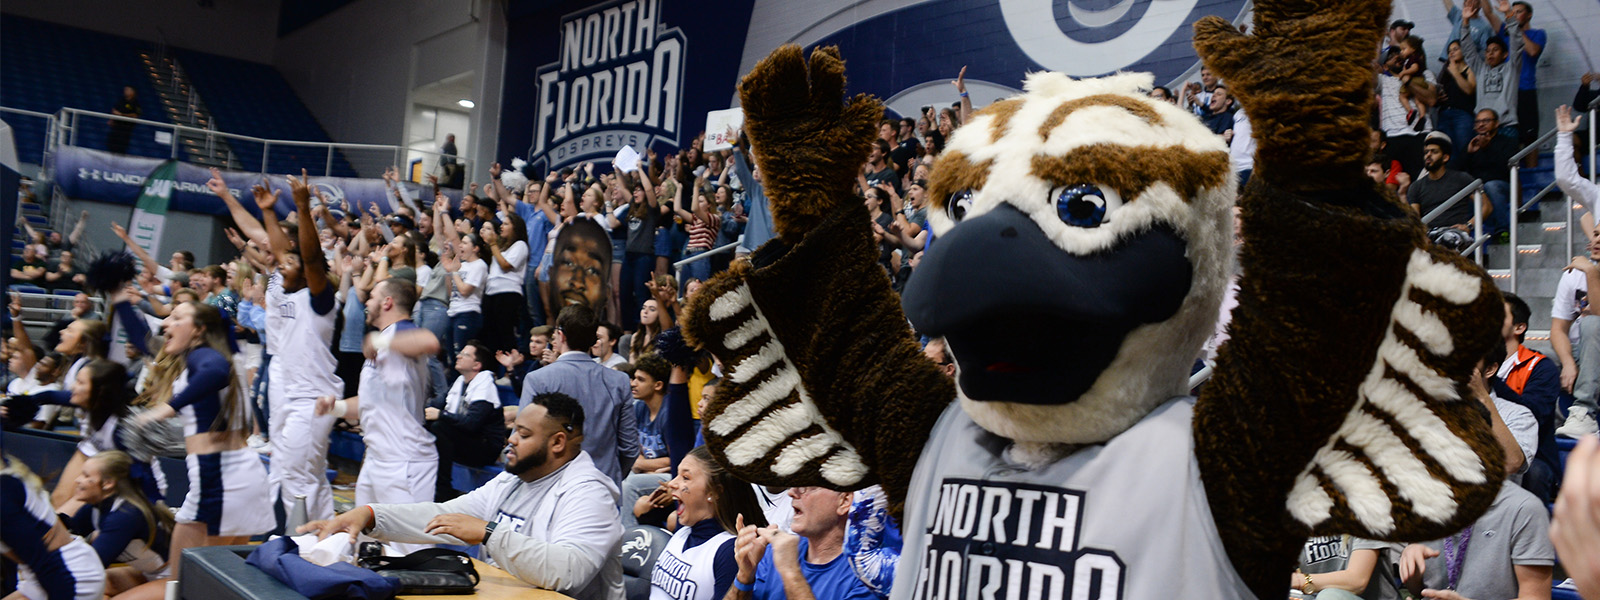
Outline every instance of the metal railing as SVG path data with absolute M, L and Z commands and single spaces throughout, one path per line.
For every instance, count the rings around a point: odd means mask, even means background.
M 1533 207 L 1546 196 L 1558 187 L 1554 181 L 1526 201 L 1522 201 L 1521 176 L 1521 163 L 1524 158 L 1537 151 L 1545 144 L 1558 135 L 1558 129 L 1551 128 L 1508 160 L 1510 175 L 1508 195 L 1510 200 L 1507 205 L 1511 208 L 1509 216 L 1510 237 L 1509 244 L 1509 286 L 1512 293 L 1518 293 L 1518 226 L 1521 213 Z M 1589 137 L 1588 141 L 1589 169 L 1589 180 L 1591 184 L 1597 183 L 1597 165 L 1600 161 L 1595 152 L 1600 146 L 1596 141 L 1596 121 L 1600 114 L 1600 97 L 1583 109 L 1587 111 Z M 1564 237 L 1565 257 L 1572 257 L 1574 252 L 1573 232 L 1575 221 L 1575 207 L 1571 198 L 1565 201 L 1565 216 Z
M 742 233 L 735 241 L 729 244 L 709 250 L 697 255 L 672 263 L 672 267 L 675 274 L 684 266 L 694 262 L 707 259 L 714 255 L 725 252 L 732 251 L 740 246 L 744 240 L 744 236 Z
M 208 149 L 216 141 L 226 141 L 229 147 L 228 161 L 241 170 L 269 173 L 288 172 L 305 167 L 312 175 L 335 176 L 336 159 L 342 158 L 354 172 L 341 174 L 367 178 L 378 178 L 386 168 L 393 166 L 401 168 L 403 178 L 408 176 L 407 165 L 413 160 L 420 159 L 433 167 L 427 171 L 443 176 L 437 168 L 443 153 L 393 145 L 321 142 L 262 138 L 173 123 L 164 123 L 74 108 L 63 108 L 55 117 L 57 124 L 53 142 L 80 147 L 88 132 L 101 127 L 109 128 L 109 121 L 127 122 L 172 134 L 169 158 L 188 161 L 183 151 L 180 133 L 206 141 Z M 285 164 L 273 152 L 299 149 L 304 152 Z M 474 161 L 465 157 L 454 156 L 469 176 L 474 172 Z M 246 165 L 239 155 L 244 151 L 260 154 L 259 161 L 253 159 Z M 320 174 L 313 166 L 318 162 L 322 163 Z

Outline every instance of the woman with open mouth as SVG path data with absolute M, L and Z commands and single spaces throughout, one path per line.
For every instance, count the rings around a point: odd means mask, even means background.
M 743 526 L 765 527 L 767 521 L 750 484 L 735 477 L 714 461 L 705 447 L 701 446 L 689 452 L 679 464 L 677 476 L 665 485 L 665 491 L 678 504 L 670 520 L 676 523 L 676 530 L 662 555 L 657 559 L 652 576 L 651 600 L 716 600 L 724 597 L 738 570 L 734 555 L 735 537 Z

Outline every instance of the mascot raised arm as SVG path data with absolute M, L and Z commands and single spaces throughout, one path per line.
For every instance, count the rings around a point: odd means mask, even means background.
M 1198 399 L 1187 395 L 1189 367 L 1212 332 L 1230 273 L 1235 185 L 1225 145 L 1190 114 L 1144 95 L 1153 78 L 1132 73 L 1078 81 L 1053 72 L 1030 75 L 1020 96 L 993 103 L 957 131 L 933 169 L 931 223 L 937 238 L 899 298 L 877 261 L 870 220 L 851 188 L 883 109 L 872 97 L 844 98 L 843 62 L 834 49 L 779 48 L 742 80 L 747 135 L 762 171 L 778 237 L 709 283 L 687 306 L 684 336 L 721 359 L 726 378 L 703 420 L 705 438 L 718 460 L 747 480 L 763 484 L 857 489 L 881 483 L 905 537 L 891 598 L 1283 598 L 1306 537 L 1342 533 L 1379 540 L 1434 540 L 1462 529 L 1488 508 L 1503 479 L 1503 457 L 1466 385 L 1472 368 L 1498 339 L 1501 297 L 1483 271 L 1453 253 L 1430 246 L 1417 219 L 1363 175 L 1373 97 L 1371 58 L 1390 12 L 1388 1 L 1260 0 L 1250 36 L 1214 16 L 1196 23 L 1195 45 L 1206 64 L 1227 82 L 1251 118 L 1259 150 L 1254 173 L 1240 200 L 1243 237 L 1238 303 L 1212 378 Z M 920 333 L 945 339 L 958 367 L 953 384 L 922 356 L 907 319 Z

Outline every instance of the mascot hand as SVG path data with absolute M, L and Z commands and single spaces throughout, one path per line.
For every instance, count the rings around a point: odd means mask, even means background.
M 740 93 L 746 116 L 745 127 L 766 188 L 776 234 L 792 245 L 843 202 L 852 200 L 851 188 L 874 139 L 875 124 L 883 117 L 883 107 L 880 101 L 862 94 L 843 102 L 844 64 L 835 46 L 814 49 L 808 65 L 799 46 L 784 45 L 760 62 L 741 82 Z
M 1241 33 L 1233 24 L 1212 15 L 1195 23 L 1194 45 L 1210 69 L 1229 86 L 1250 119 L 1258 146 L 1256 176 L 1286 191 L 1350 188 L 1361 184 L 1363 163 L 1369 152 L 1369 118 L 1373 95 L 1371 59 L 1391 9 L 1389 0 L 1355 0 L 1347 3 L 1327 0 L 1294 0 L 1257 3 L 1252 36 Z

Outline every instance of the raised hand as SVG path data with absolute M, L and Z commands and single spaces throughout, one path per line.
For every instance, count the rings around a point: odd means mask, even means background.
M 1558 131 L 1564 133 L 1569 133 L 1574 132 L 1578 129 L 1579 123 L 1579 119 L 1573 118 L 1570 106 L 1566 105 L 1560 105 L 1556 111 L 1556 126 Z
M 277 191 L 266 186 L 265 180 L 263 183 L 252 187 L 252 193 L 256 204 L 263 212 L 275 210 L 277 202 Z
M 735 557 L 738 568 L 736 577 L 740 583 L 748 585 L 754 582 L 756 569 L 765 554 L 767 541 L 758 534 L 759 528 L 753 525 L 745 525 L 742 513 L 736 517 L 738 534 L 735 541 Z
M 862 94 L 841 103 L 845 88 L 844 63 L 835 47 L 813 49 L 808 64 L 799 45 L 786 45 L 774 51 L 743 78 L 740 89 L 742 104 L 746 111 L 745 129 L 762 172 L 777 234 L 792 244 L 851 199 L 851 190 L 856 178 L 855 168 L 862 163 L 875 136 L 876 124 L 883 114 L 882 102 Z M 859 234 L 868 236 L 871 232 L 863 225 Z
M 956 79 L 950 82 L 956 87 L 958 93 L 966 93 L 966 90 L 964 82 L 965 73 L 968 67 L 964 65 L 960 70 Z
M 502 171 L 502 167 L 500 163 L 496 162 L 492 163 L 489 169 L 489 173 L 492 179 L 498 180 L 501 176 Z
M 117 223 L 113 222 L 110 223 L 110 227 L 113 232 L 118 238 L 131 245 L 133 244 L 129 237 L 125 228 Z
M 219 197 L 229 192 L 219 169 L 213 167 L 209 170 L 211 176 L 206 183 L 208 190 Z
M 302 210 L 308 210 L 311 193 L 307 172 L 303 169 L 299 179 L 292 175 L 287 176 L 288 183 L 291 191 L 291 195 L 297 206 Z

